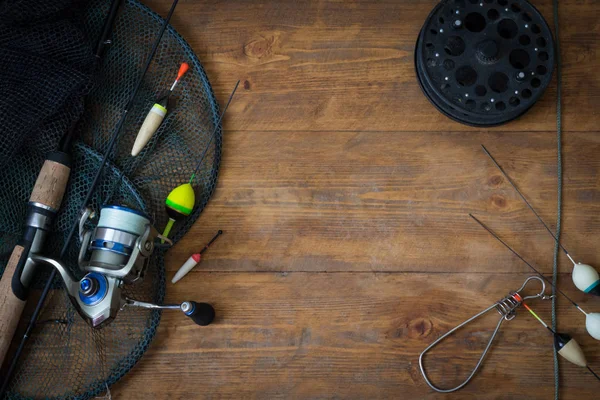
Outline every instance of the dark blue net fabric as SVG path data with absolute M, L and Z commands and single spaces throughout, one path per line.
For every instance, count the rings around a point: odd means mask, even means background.
M 93 76 L 89 59 L 110 5 L 108 0 L 92 0 L 78 4 L 69 17 L 72 24 L 63 24 L 68 31 L 53 31 L 50 25 L 44 34 L 28 32 L 24 25 L 20 43 L 42 41 L 39 53 L 22 59 L 23 65 L 54 66 L 61 80 L 49 78 L 40 83 L 40 92 L 54 90 L 60 100 L 54 109 L 47 109 L 53 104 L 51 100 L 40 111 L 47 112 L 42 120 L 36 111 L 17 120 L 26 134 L 18 136 L 3 132 L 0 138 L 0 158 L 6 163 L 5 172 L 0 179 L 0 231 L 0 274 L 20 236 L 26 213 L 26 205 L 38 172 L 47 153 L 56 148 L 62 133 L 81 115 L 74 147 L 74 163 L 68 189 L 52 236 L 47 243 L 47 255 L 56 257 L 71 225 L 78 219 L 81 206 L 117 122 L 138 78 L 162 23 L 162 18 L 135 0 L 124 1 L 114 26 L 111 44 Z M 158 230 L 162 231 L 168 219 L 164 206 L 167 195 L 175 187 L 188 181 L 218 122 L 219 108 L 204 70 L 190 47 L 173 28 L 168 27 L 120 136 L 92 202 L 94 210 L 105 204 L 121 204 L 143 211 L 151 217 Z M 9 387 L 9 398 L 90 398 L 102 393 L 131 369 L 148 348 L 160 321 L 160 312 L 126 307 L 109 326 L 95 332 L 80 318 L 57 280 L 25 350 Z M 175 224 L 170 236 L 175 243 L 187 232 L 204 208 L 215 188 L 221 155 L 222 136 L 220 126 L 194 181 L 196 205 L 190 218 Z M 175 90 L 169 112 L 160 128 L 141 154 L 133 159 L 130 153 L 135 137 L 148 111 L 161 93 L 169 89 L 180 65 L 184 61 L 190 65 L 190 70 Z M 169 248 L 158 246 L 143 281 L 125 288 L 126 295 L 140 300 L 162 302 L 165 291 L 164 254 Z M 46 57 L 41 50 L 62 36 L 76 38 L 69 46 L 63 44 L 62 61 Z M 3 3 L 0 7 L 0 20 L 18 21 L 22 14 L 11 7 L 23 0 Z M 37 17 L 48 19 L 67 0 L 30 3 L 45 4 Z M 80 243 L 73 241 L 65 261 L 76 275 L 81 276 L 76 261 Z M 0 27 L 0 55 L 16 51 L 3 45 L 11 41 L 10 32 Z M 28 319 L 38 291 L 33 290 L 22 323 Z M 34 289 L 41 288 L 48 272 L 41 270 Z M 65 80 L 71 84 L 68 89 L 51 87 Z M 36 102 L 36 98 L 23 98 L 24 102 Z

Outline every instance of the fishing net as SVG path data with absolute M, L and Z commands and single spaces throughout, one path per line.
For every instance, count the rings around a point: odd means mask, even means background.
M 162 23 L 162 18 L 135 0 L 125 0 L 113 27 L 112 42 L 98 66 L 94 68 L 93 46 L 99 35 L 111 1 L 97 0 L 82 3 L 71 0 L 13 0 L 0 3 L 0 115 L 0 162 L 4 172 L 0 178 L 0 275 L 22 233 L 28 199 L 46 154 L 57 148 L 61 135 L 79 118 L 71 178 L 53 234 L 47 241 L 45 255 L 57 257 L 70 227 L 78 218 L 82 202 L 96 172 L 118 119 L 131 94 Z M 94 211 L 106 204 L 119 204 L 140 210 L 148 214 L 161 231 L 168 219 L 164 206 L 165 198 L 172 189 L 188 180 L 218 121 L 219 108 L 204 70 L 190 47 L 174 29 L 169 25 L 139 92 L 92 201 Z M 57 279 L 9 385 L 8 398 L 90 398 L 103 392 L 132 368 L 149 346 L 160 320 L 160 311 L 128 308 L 121 311 L 113 322 L 101 330 L 93 330 L 77 313 Z M 215 188 L 220 160 L 222 138 L 220 126 L 194 181 L 197 205 L 189 218 L 176 224 L 170 236 L 175 243 L 186 233 L 202 211 Z M 147 113 L 161 92 L 169 89 L 180 63 L 186 61 L 191 69 L 174 92 L 175 101 L 160 128 L 141 154 L 134 158 L 129 156 L 136 135 Z M 164 254 L 168 247 L 158 245 L 143 281 L 126 287 L 124 295 L 144 301 L 162 302 L 165 291 Z M 20 338 L 49 272 L 41 267 L 16 337 Z M 74 240 L 64 261 L 78 279 L 83 275 L 77 266 L 77 254 L 80 244 Z

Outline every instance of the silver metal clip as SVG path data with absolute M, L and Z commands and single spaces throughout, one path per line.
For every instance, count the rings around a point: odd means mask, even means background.
M 544 280 L 537 276 L 531 276 L 525 280 L 521 288 L 505 297 L 462 323 L 443 335 L 431 344 L 420 354 L 419 361 L 420 370 L 427 384 L 434 390 L 441 393 L 448 393 L 456 391 L 465 386 L 473 377 L 480 367 L 492 344 L 503 322 L 513 320 L 516 315 L 516 310 L 525 300 L 537 298 L 544 299 L 549 297 L 545 295 L 546 287 Z M 432 384 L 427 375 L 423 363 L 423 358 L 426 353 L 446 338 L 459 329 L 495 308 L 500 315 L 499 321 L 475 367 L 465 381 L 453 388 L 449 389 L 442 389 L 437 387 Z M 521 296 L 520 294 L 532 279 L 540 282 L 542 286 L 541 290 L 538 294 L 529 296 Z

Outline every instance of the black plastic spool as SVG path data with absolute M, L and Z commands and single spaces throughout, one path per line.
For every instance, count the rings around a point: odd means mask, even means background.
M 554 40 L 548 24 L 536 8 L 527 1 L 491 0 L 444 0 L 435 7 L 426 20 L 418 37 L 415 50 L 415 65 L 418 81 L 425 95 L 438 110 L 455 121 L 468 125 L 482 127 L 499 125 L 515 119 L 523 114 L 535 104 L 550 83 L 554 67 Z

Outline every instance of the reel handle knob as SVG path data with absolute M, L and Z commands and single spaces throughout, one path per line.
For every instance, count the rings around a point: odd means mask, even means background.
M 187 301 L 181 304 L 181 309 L 185 315 L 192 319 L 196 324 L 202 326 L 206 326 L 213 322 L 215 315 L 215 310 L 210 304 L 206 303 L 199 303 L 192 301 Z

